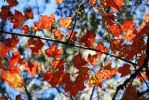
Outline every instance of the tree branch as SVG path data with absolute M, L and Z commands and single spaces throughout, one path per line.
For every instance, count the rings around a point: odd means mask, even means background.
M 25 37 L 36 38 L 49 41 L 63 44 L 75 47 L 79 48 L 84 49 L 90 50 L 102 53 L 110 56 L 121 60 L 128 63 L 133 65 L 134 66 L 139 66 L 137 64 L 130 61 L 117 56 L 111 54 L 107 52 L 104 52 L 100 50 L 94 49 L 96 48 L 91 48 L 79 45 L 76 45 L 71 43 L 67 44 L 67 42 L 63 41 L 61 41 L 54 39 L 42 37 L 30 35 L 20 34 L 18 33 L 8 32 L 1 30 L 0 31 L 1 33 L 14 35 L 21 36 Z

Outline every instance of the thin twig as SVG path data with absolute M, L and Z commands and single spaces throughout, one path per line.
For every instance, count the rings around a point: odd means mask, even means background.
M 91 97 L 90 95 L 90 100 L 92 100 L 93 95 L 95 90 L 95 85 L 92 90 Z
M 134 66 L 139 66 L 137 64 L 130 61 L 117 56 L 110 54 L 110 53 L 95 49 L 96 48 L 91 48 L 80 45 L 76 45 L 71 43 L 70 44 L 66 44 L 68 43 L 64 41 L 61 41 L 49 38 L 42 37 L 30 35 L 20 34 L 18 33 L 8 32 L 1 30 L 0 31 L 1 33 L 14 35 L 21 36 L 25 37 L 36 38 L 44 40 L 48 40 L 49 41 L 63 44 L 75 47 L 79 48 L 84 49 L 90 50 L 102 53 L 110 56 L 121 60 L 128 63 L 133 65 Z

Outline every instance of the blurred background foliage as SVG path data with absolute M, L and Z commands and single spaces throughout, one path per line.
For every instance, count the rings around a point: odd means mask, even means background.
M 33 22 L 39 21 L 40 15 L 44 15 L 48 14 L 49 15 L 52 11 L 56 17 L 56 19 L 64 18 L 70 16 L 73 18 L 73 22 L 74 24 L 75 16 L 77 21 L 76 23 L 75 30 L 79 33 L 78 37 L 82 34 L 87 30 L 91 30 L 100 36 L 96 38 L 98 43 L 99 42 L 104 43 L 108 45 L 110 42 L 109 37 L 111 36 L 104 37 L 107 35 L 102 23 L 102 17 L 98 12 L 98 8 L 94 8 L 90 5 L 88 0 L 84 0 L 82 4 L 82 0 L 64 0 L 63 4 L 56 5 L 53 0 L 18 0 L 18 1 L 20 5 L 15 8 L 10 9 L 14 12 L 14 9 L 19 9 L 17 10 L 22 11 L 28 8 L 32 8 L 34 13 L 34 19 L 31 21 L 25 23 L 33 27 Z M 38 61 L 41 65 L 41 71 L 43 71 L 31 79 L 30 75 L 29 77 L 25 71 L 22 73 L 22 77 L 25 79 L 28 90 L 34 99 L 43 100 L 50 100 L 67 99 L 70 97 L 69 95 L 64 93 L 64 90 L 62 86 L 57 86 L 57 88 L 50 88 L 50 86 L 47 82 L 43 82 L 42 79 L 42 73 L 44 73 L 48 70 L 50 70 L 52 61 L 51 59 L 49 60 L 43 52 L 39 55 L 38 56 L 34 56 L 28 53 L 30 49 L 26 49 L 27 45 L 25 43 L 23 44 L 19 44 L 18 47 L 19 52 L 28 60 L 31 61 Z M 149 11 L 149 7 L 148 0 L 124 0 L 124 4 L 125 4 L 122 8 L 122 13 L 116 13 L 116 18 L 119 23 L 121 23 L 126 19 L 132 19 L 137 23 L 137 27 L 139 27 L 143 18 L 142 16 Z M 94 99 L 105 100 L 111 100 L 111 96 L 110 95 L 114 93 L 116 89 L 115 85 L 116 83 L 112 78 L 109 82 L 105 81 L 106 85 L 101 89 L 99 88 L 95 88 Z M 65 55 L 60 55 L 64 57 L 66 61 L 71 62 L 66 64 L 66 70 L 70 71 L 71 74 L 74 74 L 74 69 L 71 67 L 72 65 L 71 59 L 76 52 L 83 52 L 73 47 L 63 46 L 63 49 L 66 50 Z M 13 99 L 14 100 L 16 95 L 20 94 L 19 92 L 13 93 L 15 90 L 9 88 L 12 88 L 5 84 L 1 81 L 0 82 L 1 83 L 0 88 L 0 92 L 4 94 L 6 90 L 7 95 Z M 13 27 L 9 26 L 9 22 L 4 23 L 1 19 L 0 24 L 0 29 L 11 31 L 12 30 L 15 32 L 20 32 L 21 29 L 17 29 L 13 30 Z M 88 100 L 91 93 L 93 88 L 89 88 L 89 87 L 77 96 L 84 100 Z M 21 95 L 27 100 L 27 97 L 25 92 L 23 88 L 22 91 Z M 48 36 L 48 34 L 52 31 L 43 31 L 43 35 Z M 0 41 L 3 42 L 2 38 L 8 36 L 4 35 L 0 35 Z M 76 12 L 77 8 L 79 10 L 78 15 L 79 16 L 76 16 Z M 47 41 L 46 43 L 48 48 L 48 45 L 51 43 Z M 106 9 L 104 10 L 108 12 L 111 9 Z M 141 84 L 137 81 L 135 81 L 136 83 L 134 84 Z M 141 88 L 145 89 L 145 84 Z M 27 40 L 24 38 L 23 42 Z M 81 4 L 80 8 L 77 7 Z M 34 34 L 31 31 L 30 34 Z M 22 7 L 23 4 L 27 4 L 23 6 Z M 37 33 L 36 33 L 38 35 L 42 35 Z M 62 45 L 56 44 L 60 46 Z M 5 1 L 2 0 L 4 3 Z M 69 31 L 64 31 L 67 32 Z

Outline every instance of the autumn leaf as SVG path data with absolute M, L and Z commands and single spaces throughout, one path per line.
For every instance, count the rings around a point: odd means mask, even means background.
M 71 17 L 67 17 L 65 18 L 61 18 L 60 21 L 59 26 L 63 27 L 67 29 L 67 28 L 71 28 L 72 26 L 72 18 Z
M 57 71 L 53 72 L 49 71 L 45 73 L 43 77 L 44 82 L 45 81 L 48 81 L 52 87 L 56 87 L 56 85 L 61 84 L 67 83 L 70 79 L 70 75 L 69 74 L 62 71 Z
M 73 59 L 74 67 L 78 68 L 76 69 L 81 69 L 81 67 L 86 65 L 87 63 L 87 62 L 84 58 L 83 59 L 81 54 L 76 54 L 78 55 L 75 55 Z
M 12 17 L 11 15 L 11 19 L 10 17 L 12 24 L 13 22 L 13 28 L 15 28 L 22 27 L 24 19 L 24 17 L 22 13 L 16 10 L 15 9 L 15 13 Z
M 12 87 L 14 88 L 18 88 L 24 86 L 24 83 L 20 75 L 17 73 L 4 70 L 2 70 L 1 73 L 1 79 L 7 83 Z M 13 77 L 12 78 L 12 76 L 13 76 Z
M 111 67 L 105 67 L 104 69 L 100 70 L 95 74 L 91 76 L 91 77 L 88 81 L 90 86 L 94 86 L 93 85 L 97 86 L 101 86 L 102 84 L 103 79 L 108 79 L 108 81 L 111 77 L 112 76 L 117 74 L 118 72 L 118 71 L 110 66 Z
M 62 71 L 64 70 L 64 62 L 65 64 L 64 60 L 60 59 L 61 60 L 54 60 L 52 63 L 52 68 L 54 69 L 58 69 Z
M 18 66 L 10 65 L 9 64 L 8 69 L 9 71 L 13 73 L 13 72 L 16 73 L 20 74 L 21 72 L 21 70 Z
M 36 62 L 31 62 L 27 61 L 24 66 L 24 70 L 26 70 L 33 78 L 39 70 L 40 68 L 39 64 Z
M 10 7 L 16 6 L 18 4 L 17 0 L 7 0 L 7 2 L 8 2 Z
M 130 19 L 126 19 L 121 26 L 121 27 L 123 31 L 132 30 L 133 32 L 133 28 L 134 29 L 136 24 Z
M 48 16 L 41 16 L 41 23 L 43 28 L 48 30 L 52 28 L 51 27 L 52 25 Z
M 97 52 L 97 53 L 100 57 L 103 53 L 102 52 L 107 52 L 108 50 L 108 48 L 104 47 L 105 46 L 101 43 L 96 46 L 96 50 L 102 51 L 101 52 Z
M 126 41 L 130 41 L 137 35 L 135 35 L 133 30 L 127 30 L 125 34 L 123 35 L 123 39 L 128 40 Z
M 89 54 L 87 59 L 90 64 L 94 65 L 98 64 L 98 55 L 97 54 L 93 55 Z
M 66 36 L 67 41 L 69 38 L 71 42 L 73 42 L 77 40 L 76 34 L 78 33 L 75 31 L 72 32 L 71 30 Z
M 28 25 L 25 25 L 22 27 L 24 34 L 28 34 L 29 30 L 30 32 Z
M 34 18 L 33 17 L 33 13 L 32 9 L 26 9 L 24 13 L 25 18 L 26 20 Z
M 41 48 L 45 45 L 44 44 L 40 39 L 34 38 L 30 38 L 28 41 L 28 45 L 31 50 L 32 50 L 32 54 L 39 54 L 41 52 Z
M 92 6 L 95 6 L 96 4 L 96 0 L 89 0 L 89 4 Z
M 6 46 L 0 43 L 0 57 L 7 57 L 7 53 L 10 49 Z
M 129 84 L 125 91 L 124 96 L 123 94 L 122 100 L 148 100 L 143 97 L 139 97 L 138 95 L 138 92 L 136 86 L 134 86 L 131 84 Z
M 123 0 L 101 0 L 102 5 L 106 8 L 109 7 L 110 7 L 114 10 L 118 12 L 120 12 L 120 10 L 123 5 Z
M 114 40 L 113 40 L 110 45 L 111 49 L 111 50 L 115 52 L 115 51 L 119 51 L 121 48 L 121 44 L 124 42 L 122 40 L 118 39 Z
M 55 2 L 58 4 L 60 4 L 64 1 L 62 0 L 55 0 Z
M 149 12 L 148 14 L 144 14 L 144 18 L 145 22 L 147 22 L 148 24 L 149 20 Z
M 62 30 L 57 29 L 53 29 L 52 32 L 54 33 L 54 37 L 58 40 L 61 40 L 63 36 L 62 32 L 60 31 Z
M 20 66 L 23 60 L 23 58 L 20 54 L 20 53 L 16 51 L 16 52 L 13 53 L 11 58 L 9 60 L 9 66 Z
M 5 23 L 6 19 L 10 17 L 11 15 L 12 17 L 12 14 L 10 10 L 10 6 L 2 6 L 1 8 L 0 17 Z
M 3 67 L 5 67 L 5 60 L 0 58 L 0 68 Z
M 138 78 L 141 83 L 143 83 L 145 79 L 149 78 L 148 77 L 146 73 L 142 73 L 138 75 Z
M 91 31 L 87 31 L 85 34 L 80 37 L 80 41 L 82 44 L 83 42 L 85 46 L 89 47 L 93 46 L 93 43 L 95 39 L 96 35 L 95 33 Z
M 57 49 L 56 44 L 52 44 L 49 48 L 45 50 L 46 55 L 50 58 L 52 57 L 59 58 L 60 58 L 61 53 L 62 55 L 62 50 L 61 49 Z
M 122 78 L 123 77 L 130 74 L 131 73 L 130 66 L 129 64 L 124 64 L 123 66 L 118 68 L 118 72 L 121 73 Z
M 51 27 L 54 23 L 55 25 L 55 18 L 54 14 L 50 14 L 49 18 L 47 15 L 42 15 L 41 18 L 40 22 L 36 22 L 35 25 L 37 28 L 46 29 L 48 30 L 52 28 Z
M 19 38 L 17 36 L 13 35 L 12 34 L 11 38 L 9 38 L 5 39 L 5 45 L 9 48 L 11 49 L 15 49 L 19 41 Z
M 108 29 L 110 32 L 111 33 L 116 37 L 119 37 L 122 32 L 119 25 L 115 24 L 111 24 L 113 25 L 108 25 Z

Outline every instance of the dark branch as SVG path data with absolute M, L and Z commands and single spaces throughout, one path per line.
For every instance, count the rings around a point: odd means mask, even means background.
M 0 31 L 2 33 L 14 35 L 21 36 L 25 37 L 36 38 L 49 41 L 63 44 L 75 47 L 79 48 L 84 49 L 90 50 L 102 53 L 110 56 L 121 60 L 128 63 L 133 65 L 134 66 L 139 66 L 137 64 L 130 61 L 117 56 L 110 54 L 111 53 L 101 51 L 96 49 L 83 46 L 79 45 L 71 44 L 73 43 L 67 44 L 67 42 L 63 41 L 61 41 L 49 38 L 42 37 L 30 35 L 20 34 L 18 33 L 8 32 L 1 30 Z

